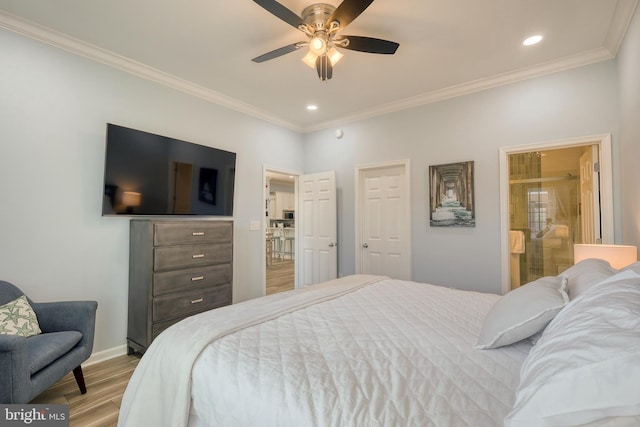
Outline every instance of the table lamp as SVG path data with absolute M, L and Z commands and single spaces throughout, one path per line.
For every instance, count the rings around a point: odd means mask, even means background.
M 637 246 L 603 244 L 574 244 L 574 264 L 588 258 L 594 258 L 608 261 L 611 266 L 616 269 L 620 269 L 637 261 Z

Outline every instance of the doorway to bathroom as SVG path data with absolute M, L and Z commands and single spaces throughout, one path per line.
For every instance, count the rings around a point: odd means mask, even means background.
M 503 246 L 503 264 L 508 266 L 506 281 L 503 267 L 503 292 L 513 289 L 544 276 L 555 276 L 573 265 L 573 245 L 577 243 L 613 243 L 613 231 L 610 140 L 608 135 L 572 140 L 547 143 L 501 150 L 501 188 L 503 232 L 508 231 Z

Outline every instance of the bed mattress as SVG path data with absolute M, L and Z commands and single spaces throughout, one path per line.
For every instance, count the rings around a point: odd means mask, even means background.
M 430 426 L 454 427 L 459 426 L 487 427 L 500 426 L 513 404 L 520 368 L 531 347 L 527 341 L 494 350 L 473 349 L 484 317 L 499 296 L 384 278 L 352 291 L 283 313 L 262 322 L 253 323 L 216 339 L 205 347 L 193 365 L 191 381 L 191 426 Z

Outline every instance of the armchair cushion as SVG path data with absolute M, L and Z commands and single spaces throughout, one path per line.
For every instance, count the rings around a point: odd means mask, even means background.
M 23 295 L 18 298 L 0 306 L 0 334 L 15 335 L 26 337 L 40 334 L 42 332 L 39 326 L 37 317 L 33 309 L 24 295 Z
M 64 355 L 76 345 L 82 339 L 82 334 L 77 331 L 66 331 L 62 332 L 57 332 L 41 334 L 36 336 L 29 337 L 26 341 L 29 356 L 30 374 L 32 375 L 50 364 L 55 360 Z

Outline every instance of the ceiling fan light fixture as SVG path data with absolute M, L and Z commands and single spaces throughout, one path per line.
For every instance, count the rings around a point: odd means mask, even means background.
M 314 54 L 310 49 L 302 59 L 302 61 L 309 67 L 313 69 L 315 69 L 316 65 L 316 60 L 318 56 L 319 55 Z
M 335 66 L 338 61 L 343 57 L 343 54 L 338 51 L 335 47 L 332 47 L 328 50 L 327 55 L 332 65 Z
M 331 47 L 327 52 L 327 56 L 332 65 L 336 65 L 340 61 L 344 55 L 338 51 L 335 47 Z M 306 55 L 302 58 L 302 62 L 304 62 L 307 66 L 307 67 L 315 69 L 316 67 L 316 61 L 320 55 L 316 55 L 313 51 L 309 50 Z
M 321 37 L 317 37 L 317 36 L 312 38 L 309 45 L 310 49 L 310 51 L 314 53 L 316 56 L 320 56 L 324 54 L 327 50 L 327 46 L 326 41 Z
M 378 54 L 394 54 L 399 46 L 396 42 L 364 36 L 347 36 L 337 34 L 361 14 L 374 0 L 342 0 L 337 7 L 326 3 L 315 3 L 305 7 L 300 15 L 288 9 L 277 0 L 253 0 L 257 4 L 276 17 L 304 33 L 308 41 L 302 41 L 279 48 L 257 57 L 251 60 L 258 63 L 274 59 L 307 46 L 310 48 L 302 60 L 309 68 L 315 68 L 321 81 L 331 80 L 334 66 L 344 55 L 335 48 Z

